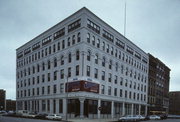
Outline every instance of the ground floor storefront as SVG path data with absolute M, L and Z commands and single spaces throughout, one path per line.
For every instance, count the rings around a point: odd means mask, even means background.
M 60 99 L 49 99 L 31 100 L 17 101 L 17 110 L 26 110 L 31 112 L 40 113 L 54 113 L 62 115 L 63 117 L 74 118 L 118 118 L 124 115 L 139 115 L 137 114 L 146 115 L 147 113 L 147 106 L 142 104 L 133 103 L 127 102 L 109 100 L 101 99 L 94 99 L 82 97 L 78 98 L 70 98 L 67 100 L 66 98 Z

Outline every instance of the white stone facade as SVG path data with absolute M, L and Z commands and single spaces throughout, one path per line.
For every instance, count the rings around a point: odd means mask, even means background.
M 77 12 L 51 28 L 17 49 L 17 70 L 16 68 L 17 76 L 16 80 L 17 96 L 17 110 L 27 110 L 32 112 L 45 113 L 56 113 L 61 114 L 64 118 L 67 114 L 67 107 L 69 108 L 68 117 L 75 117 L 77 116 L 82 117 L 86 116 L 90 118 L 109 118 L 118 117 L 127 114 L 146 114 L 147 110 L 148 74 L 148 68 L 149 62 L 148 55 L 134 44 L 111 27 L 100 19 L 86 8 L 82 8 Z M 99 88 L 98 93 L 84 91 L 70 92 L 66 92 L 65 89 L 66 83 L 75 82 L 81 80 L 99 84 Z M 77 110 L 71 110 L 71 103 L 76 105 L 80 108 Z M 92 111 L 90 106 L 96 106 Z M 67 99 L 71 100 L 67 106 Z M 107 103 L 110 103 L 109 108 L 107 107 Z M 73 99 L 78 100 L 78 102 L 74 102 Z M 101 111 L 97 110 L 101 106 Z M 92 105 L 91 100 L 94 100 Z M 106 106 L 108 109 L 104 109 Z

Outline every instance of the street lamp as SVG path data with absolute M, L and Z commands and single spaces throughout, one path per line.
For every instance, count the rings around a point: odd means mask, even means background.
M 65 86 L 66 90 L 65 88 L 66 94 L 66 121 L 68 121 L 68 75 L 65 75 L 64 73 L 65 78 L 66 76 L 67 81 L 66 82 L 67 86 Z

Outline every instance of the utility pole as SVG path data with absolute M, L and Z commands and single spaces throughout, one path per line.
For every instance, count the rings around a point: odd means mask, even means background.
M 124 13 L 124 36 L 126 36 L 126 0 L 125 0 L 125 4 Z

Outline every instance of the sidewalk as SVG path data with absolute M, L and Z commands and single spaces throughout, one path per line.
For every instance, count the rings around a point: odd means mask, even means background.
M 90 119 L 84 118 L 86 119 L 68 119 L 68 121 L 75 122 L 113 122 L 118 120 L 116 119 Z

